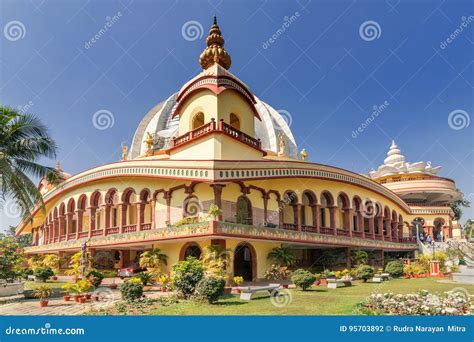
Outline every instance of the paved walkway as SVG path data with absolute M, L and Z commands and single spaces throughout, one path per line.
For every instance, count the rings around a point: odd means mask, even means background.
M 54 298 L 49 299 L 47 307 L 40 307 L 39 300 L 37 299 L 18 299 L 6 304 L 0 305 L 0 316 L 3 315 L 79 315 L 86 311 L 102 309 L 112 306 L 121 298 L 119 290 L 112 290 L 108 289 L 102 292 L 103 300 L 99 301 L 89 300 L 84 304 L 75 302 L 73 299 L 69 301 L 64 301 L 62 297 Z M 169 295 L 169 293 L 163 293 L 159 291 L 150 291 L 145 293 L 145 295 L 150 298 L 155 298 Z

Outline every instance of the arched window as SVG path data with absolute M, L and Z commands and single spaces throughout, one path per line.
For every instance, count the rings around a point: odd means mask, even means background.
M 192 120 L 192 130 L 193 130 L 203 125 L 204 125 L 204 114 L 201 112 L 199 112 L 195 114 Z
M 230 116 L 230 125 L 234 128 L 238 130 L 240 130 L 240 121 L 237 115 L 233 113 L 231 113 Z
M 187 247 L 184 253 L 184 260 L 185 260 L 189 257 L 193 257 L 197 259 L 199 259 L 201 256 L 201 249 L 196 245 L 192 245 L 188 247 Z
M 236 222 L 238 223 L 251 225 L 252 223 L 252 208 L 250 200 L 246 197 L 244 196 L 240 196 L 237 201 L 236 208 Z
M 321 223 L 321 227 L 325 228 L 329 228 L 331 225 L 330 212 L 329 208 L 333 206 L 334 201 L 332 196 L 329 192 L 325 191 L 321 194 L 321 206 L 320 211 Z

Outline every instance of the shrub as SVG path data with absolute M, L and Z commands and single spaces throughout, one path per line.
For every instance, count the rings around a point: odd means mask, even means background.
M 33 275 L 33 270 L 32 270 L 28 268 L 23 268 L 25 269 L 21 269 L 18 273 L 18 275 L 22 278 L 26 280 L 28 279 L 28 276 Z
M 141 283 L 131 282 L 127 282 L 123 284 L 120 288 L 122 299 L 128 301 L 133 301 L 137 300 L 142 297 L 143 293 L 143 286 Z
M 180 294 L 186 298 L 188 298 L 194 294 L 197 284 L 203 279 L 204 275 L 204 268 L 202 262 L 192 257 L 188 257 L 185 261 L 181 261 L 174 265 L 173 266 L 172 282 L 174 287 L 178 292 Z
M 202 299 L 206 299 L 210 304 L 214 303 L 224 294 L 225 280 L 220 277 L 208 277 L 203 279 L 196 285 L 196 297 Z
M 264 278 L 268 280 L 284 280 L 288 279 L 291 275 L 291 273 L 288 269 L 287 267 L 272 264 L 270 268 L 265 272 Z
M 395 261 L 390 261 L 387 265 L 385 269 L 386 272 L 390 274 L 392 277 L 396 278 L 400 277 L 403 273 L 404 264 L 403 263 L 401 260 L 393 260 Z
M 147 272 L 142 272 L 137 274 L 136 273 L 136 278 L 138 278 L 144 286 L 146 286 L 151 283 L 154 277 L 155 276 L 151 273 Z
M 54 273 L 51 268 L 47 267 L 38 267 L 34 272 L 34 276 L 38 279 L 43 282 L 46 282 L 48 278 L 54 275 Z
M 313 283 L 316 279 L 316 278 L 311 272 L 301 269 L 297 269 L 293 274 L 291 278 L 291 279 L 295 285 L 299 287 L 304 291 L 308 288 L 310 288 Z
M 363 280 L 363 282 L 365 282 L 374 276 L 374 270 L 371 266 L 365 265 L 361 265 L 356 269 L 355 274 L 357 278 Z
M 38 286 L 35 290 L 35 296 L 41 300 L 45 300 L 50 297 L 51 297 L 52 293 L 52 289 L 46 285 L 41 285 L 43 286 Z
M 102 282 L 102 281 L 104 278 L 105 277 L 103 273 L 95 270 L 92 270 L 87 274 L 86 278 L 92 285 L 95 288 L 99 287 Z

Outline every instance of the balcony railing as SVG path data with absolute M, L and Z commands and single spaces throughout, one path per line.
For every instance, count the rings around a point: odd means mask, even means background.
M 152 225 L 150 224 L 152 223 L 144 223 L 141 225 L 141 229 L 142 231 L 151 230 Z
M 355 237 L 363 238 L 363 232 L 359 231 L 352 231 L 352 236 Z
M 97 236 L 102 236 L 103 234 L 103 229 L 99 229 L 97 230 L 93 230 L 91 233 L 91 235 L 92 237 Z
M 107 228 L 106 231 L 106 235 L 115 234 L 119 233 L 119 227 L 109 227 L 111 228 Z
M 298 228 L 296 224 L 283 223 L 283 229 L 295 231 L 299 230 L 298 229 Z
M 349 231 L 347 230 L 341 229 L 337 229 L 337 235 L 342 236 L 349 236 Z
M 313 226 L 306 225 L 302 225 L 301 228 L 302 231 L 307 232 L 311 232 L 316 233 L 318 232 L 317 227 Z
M 83 238 L 88 237 L 89 233 L 90 232 L 84 231 L 86 232 L 79 232 L 78 234 L 78 238 Z
M 332 229 L 334 228 L 325 227 L 321 227 L 320 229 L 320 233 L 322 234 L 333 235 L 334 230 Z
M 261 150 L 261 143 L 260 139 L 256 139 L 248 135 L 226 123 L 221 119 L 217 125 L 213 118 L 210 122 L 199 127 L 182 135 L 172 139 L 170 146 L 172 148 L 185 144 L 199 137 L 207 134 L 214 131 L 224 133 L 224 134 L 242 142 L 247 145 Z
M 67 238 L 68 240 L 72 240 L 76 238 L 76 233 L 69 233 Z
M 135 232 L 137 227 L 136 223 L 131 225 L 127 225 L 123 226 L 123 231 L 124 233 Z

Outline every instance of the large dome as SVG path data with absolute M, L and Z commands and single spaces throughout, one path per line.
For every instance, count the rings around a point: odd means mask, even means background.
M 172 117 L 176 103 L 178 93 L 175 93 L 166 100 L 160 103 L 150 110 L 141 121 L 134 135 L 129 154 L 129 159 L 133 159 L 145 154 L 146 150 L 146 144 L 144 144 L 148 132 L 154 136 L 154 149 L 162 149 L 168 147 L 170 142 L 171 138 L 178 136 L 179 116 Z M 284 117 L 276 110 L 266 103 L 255 97 L 256 102 L 255 106 L 262 121 L 255 119 L 255 126 L 256 138 L 261 139 L 263 150 L 272 151 L 278 154 L 278 138 L 281 133 L 285 136 L 287 152 L 289 157 L 296 158 L 298 153 L 298 149 L 292 133 Z

